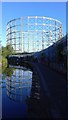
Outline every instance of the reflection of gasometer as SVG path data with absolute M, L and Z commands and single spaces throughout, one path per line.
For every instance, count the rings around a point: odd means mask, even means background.
M 25 70 L 25 71 L 21 69 L 15 69 L 13 72 L 12 76 L 10 77 L 7 76 L 6 79 L 6 92 L 8 97 L 13 100 L 19 102 L 23 102 L 23 100 L 25 100 L 28 95 L 29 98 L 31 89 L 32 81 L 32 72 L 28 70 Z
M 2 74 L 0 74 L 0 95 L 2 92 Z

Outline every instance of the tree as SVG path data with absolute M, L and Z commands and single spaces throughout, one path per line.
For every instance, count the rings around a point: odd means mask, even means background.
M 6 57 L 7 53 L 7 51 L 6 47 L 2 47 L 2 56 L 5 57 Z
M 7 56 L 12 54 L 13 52 L 14 54 L 14 50 L 12 46 L 8 45 L 6 47 L 2 47 L 2 55 L 3 57 L 7 57 Z
M 14 50 L 12 46 L 10 45 L 8 45 L 6 46 L 7 50 L 7 56 L 13 54 L 14 52 Z

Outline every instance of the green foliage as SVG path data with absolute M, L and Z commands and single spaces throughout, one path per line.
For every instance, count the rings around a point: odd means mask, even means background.
M 6 47 L 2 47 L 2 56 L 5 57 L 7 56 L 7 51 Z
M 10 45 L 5 46 L 7 47 L 2 47 L 2 66 L 6 66 L 7 64 L 7 59 L 6 58 L 7 56 L 13 54 L 11 53 L 15 53 L 14 52 L 13 46 L 12 48 Z
M 2 57 L 2 64 L 5 63 L 6 65 L 7 61 L 5 57 L 4 57 Z
M 11 76 L 13 72 L 13 68 L 8 68 L 5 66 L 6 67 L 3 66 L 2 70 L 2 74 L 5 74 L 7 76 Z
M 8 45 L 6 47 L 2 47 L 2 55 L 3 57 L 7 57 L 7 56 L 12 54 L 13 52 L 14 54 L 14 50 L 12 46 Z
M 2 57 L 2 73 L 7 66 L 7 59 L 4 57 Z

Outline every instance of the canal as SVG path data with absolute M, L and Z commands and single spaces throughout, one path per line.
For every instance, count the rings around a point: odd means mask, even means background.
M 48 101 L 44 95 L 42 91 L 41 86 L 39 82 L 39 78 L 36 71 L 32 70 L 31 68 L 27 68 L 22 66 L 15 66 L 9 65 L 9 67 L 7 67 L 3 68 L 2 79 L 2 118 L 20 118 L 18 119 L 25 118 L 48 118 L 48 117 L 50 114 L 50 112 L 48 116 L 48 105 L 49 105 Z M 1 86 L 1 82 L 0 84 Z

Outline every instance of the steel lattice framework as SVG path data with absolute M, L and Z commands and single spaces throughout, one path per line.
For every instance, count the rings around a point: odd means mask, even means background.
M 15 19 L 12 20 L 7 23 L 6 35 L 7 43 L 5 44 L 10 45 L 14 48 L 14 50 L 17 52 L 32 52 L 41 51 L 41 50 L 46 48 L 48 47 L 57 41 L 62 38 L 62 23 L 59 21 L 55 19 L 42 16 L 26 16 L 28 17 L 23 17 Z
M 27 70 L 25 71 L 24 71 L 21 69 L 15 69 L 13 72 L 12 77 L 10 77 L 6 76 L 6 92 L 8 97 L 13 100 L 18 101 L 18 102 L 23 101 L 24 97 L 23 99 L 24 95 L 23 91 L 24 92 L 23 90 L 24 88 L 26 93 L 25 98 L 27 95 L 30 96 L 30 92 L 31 86 L 32 82 L 31 84 L 32 78 L 32 72 Z

